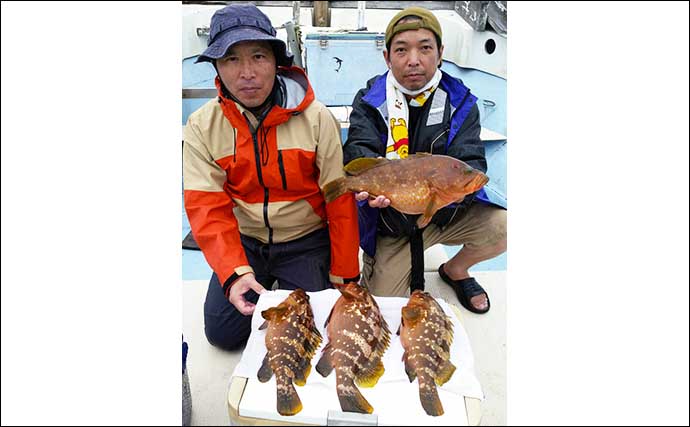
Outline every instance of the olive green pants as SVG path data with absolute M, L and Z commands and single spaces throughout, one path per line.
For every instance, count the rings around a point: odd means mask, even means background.
M 474 202 L 464 216 L 452 223 L 443 230 L 434 224 L 427 226 L 423 233 L 424 250 L 436 244 L 457 245 L 463 245 L 471 249 L 495 245 L 506 238 L 506 230 L 507 214 L 505 209 L 480 202 Z M 363 262 L 361 284 L 369 289 L 374 295 L 404 297 L 409 295 L 411 276 L 411 256 L 408 237 L 397 238 L 377 236 L 376 252 L 374 258 L 363 253 Z

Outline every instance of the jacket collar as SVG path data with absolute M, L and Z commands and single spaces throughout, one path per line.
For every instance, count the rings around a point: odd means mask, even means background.
M 446 91 L 449 96 L 451 106 L 456 110 L 465 98 L 469 89 L 463 84 L 461 80 L 455 78 L 446 73 L 445 71 L 441 70 L 442 74 L 442 78 L 438 86 Z M 366 95 L 361 99 L 365 102 L 378 110 L 386 101 L 386 90 L 385 88 L 387 73 L 391 71 L 388 71 L 377 78 L 374 82 Z

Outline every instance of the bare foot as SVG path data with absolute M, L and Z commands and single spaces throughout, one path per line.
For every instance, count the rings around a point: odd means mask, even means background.
M 470 300 L 470 302 L 473 307 L 481 311 L 485 310 L 486 309 L 488 305 L 487 301 L 487 297 L 485 293 L 474 296 Z

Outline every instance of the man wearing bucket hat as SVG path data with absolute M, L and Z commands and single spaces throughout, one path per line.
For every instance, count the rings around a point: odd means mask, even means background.
M 204 307 L 206 337 L 212 345 L 234 350 L 244 344 L 250 333 L 251 315 L 259 296 L 277 280 L 279 288 L 317 291 L 340 284 L 359 280 L 356 204 L 351 193 L 326 204 L 320 189 L 327 183 L 342 176 L 342 150 L 339 124 L 325 106 L 317 101 L 305 73 L 294 66 L 283 41 L 279 40 L 269 18 L 252 4 L 233 4 L 215 12 L 211 20 L 208 48 L 196 60 L 212 62 L 218 74 L 215 81 L 219 96 L 190 115 L 184 133 L 184 200 L 193 235 L 213 271 Z
M 420 7 L 409 7 L 394 16 L 387 27 L 385 37 L 386 50 L 382 53 L 390 71 L 373 78 L 358 92 L 353 103 L 347 142 L 344 147 L 344 163 L 363 157 L 385 157 L 389 159 L 400 159 L 417 152 L 448 155 L 463 161 L 476 169 L 486 172 L 487 166 L 483 144 L 479 136 L 481 128 L 476 98 L 462 82 L 440 70 L 443 49 L 441 25 L 431 11 Z M 360 243 L 364 251 L 362 281 L 377 296 L 405 296 L 409 291 L 424 287 L 424 249 L 438 243 L 464 246 L 457 254 L 439 268 L 440 277 L 453 288 L 464 308 L 479 314 L 486 313 L 490 307 L 487 293 L 467 271 L 472 266 L 506 251 L 506 211 L 491 204 L 482 189 L 463 200 L 438 211 L 428 226 L 420 230 L 414 226 L 415 220 L 389 206 L 390 201 L 381 195 L 367 202 L 368 195 L 365 191 L 356 195 L 359 205 Z

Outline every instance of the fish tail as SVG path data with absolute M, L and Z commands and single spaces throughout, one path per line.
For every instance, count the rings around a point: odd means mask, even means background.
M 363 372 L 357 377 L 355 379 L 356 385 L 363 387 L 374 387 L 378 381 L 385 371 L 384 365 L 380 359 L 377 364 L 373 366 L 369 369 Z
M 426 376 L 420 376 L 418 377 L 419 383 L 419 395 L 422 406 L 426 413 L 431 416 L 439 416 L 445 414 L 440 400 L 438 394 L 436 385 L 432 379 Z
M 352 378 L 341 379 L 342 374 L 338 373 L 336 381 L 337 385 L 337 393 L 340 403 L 341 409 L 344 411 L 362 413 L 373 413 L 373 408 L 369 403 L 362 395 L 353 382 Z
M 300 399 L 290 378 L 286 375 L 277 376 L 276 380 L 277 382 L 277 409 L 280 414 L 286 416 L 294 415 L 300 412 L 303 407 Z
M 331 202 L 343 194 L 349 191 L 347 187 L 348 177 L 342 177 L 332 181 L 325 185 L 322 191 L 323 192 L 326 203 L 330 203 Z
M 300 369 L 296 374 L 294 381 L 295 384 L 299 386 L 304 386 L 309 375 L 311 371 L 311 364 L 306 358 L 307 362 L 305 366 L 300 366 Z

